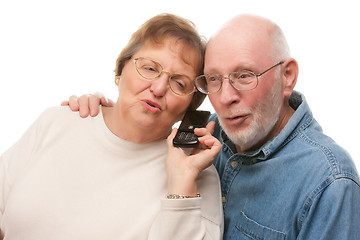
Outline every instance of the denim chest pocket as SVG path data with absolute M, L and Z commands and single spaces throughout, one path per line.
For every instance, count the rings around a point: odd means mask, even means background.
M 230 239 L 246 239 L 267 240 L 285 240 L 286 236 L 286 234 L 282 232 L 278 231 L 262 225 L 253 220 L 246 216 L 244 212 L 241 212 L 241 213 L 237 222 L 235 226 L 236 230 L 236 231 L 232 232 L 235 234 L 230 237 Z

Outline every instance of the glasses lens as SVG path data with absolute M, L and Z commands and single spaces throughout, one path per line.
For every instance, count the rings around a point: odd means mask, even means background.
M 202 75 L 196 78 L 195 81 L 195 85 L 199 91 L 205 94 L 207 94 L 216 93 L 221 87 L 222 83 L 222 79 L 221 75 L 219 75 L 215 74 L 217 75 Z
M 161 74 L 162 70 L 162 68 L 160 64 L 151 60 L 143 58 L 138 58 L 135 63 L 136 64 L 136 68 L 139 74 L 143 77 L 148 79 L 152 79 L 156 78 Z
M 238 72 L 234 72 L 229 75 L 229 77 L 231 80 L 234 87 L 239 90 L 249 90 L 254 89 L 257 85 L 257 81 L 258 83 L 255 73 L 248 71 L 242 71 Z
M 177 94 L 180 95 L 186 95 L 192 93 L 194 90 L 194 86 L 191 80 L 188 78 L 184 76 L 180 75 L 173 75 L 169 80 L 169 84 L 172 91 Z

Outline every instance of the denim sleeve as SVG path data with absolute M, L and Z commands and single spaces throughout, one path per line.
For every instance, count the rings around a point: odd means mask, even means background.
M 313 196 L 310 196 L 308 200 L 309 205 L 304 207 L 304 213 L 299 221 L 301 224 L 298 239 L 324 239 L 328 240 L 335 239 L 359 239 L 360 233 L 360 229 L 359 225 L 360 221 L 360 186 L 354 180 L 347 178 L 340 178 L 333 181 L 323 189 L 320 187 L 313 192 Z

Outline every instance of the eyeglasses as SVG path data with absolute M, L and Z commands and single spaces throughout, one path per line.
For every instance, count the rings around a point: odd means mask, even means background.
M 134 59 L 136 69 L 140 76 L 148 80 L 154 80 L 160 77 L 162 73 L 169 73 L 168 83 L 171 89 L 175 94 L 180 95 L 189 95 L 196 91 L 195 85 L 192 80 L 187 77 L 183 75 L 177 74 L 172 74 L 166 71 L 164 71 L 162 66 L 157 62 L 153 60 L 143 57 L 139 57 Z
M 253 71 L 244 70 L 237 72 L 233 72 L 229 73 L 228 78 L 220 74 L 213 74 L 201 75 L 197 77 L 194 81 L 196 88 L 201 92 L 205 94 L 212 94 L 217 92 L 221 89 L 222 85 L 224 79 L 229 79 L 230 84 L 236 89 L 240 91 L 248 91 L 256 88 L 258 84 L 258 78 L 264 74 L 277 66 L 281 65 L 285 61 L 281 61 L 263 72 L 259 74 L 255 74 Z

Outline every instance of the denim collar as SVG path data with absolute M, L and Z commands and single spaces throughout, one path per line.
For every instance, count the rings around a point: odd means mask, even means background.
M 263 146 L 256 150 L 248 152 L 237 153 L 235 146 L 228 137 L 222 129 L 221 131 L 221 137 L 223 142 L 233 153 L 249 158 L 256 158 L 260 161 L 266 160 L 290 141 L 302 131 L 310 125 L 313 120 L 313 116 L 311 111 L 304 97 L 301 93 L 294 91 L 291 96 L 289 100 L 289 104 L 295 111 L 295 112 L 286 125 L 278 135 L 264 144 Z

